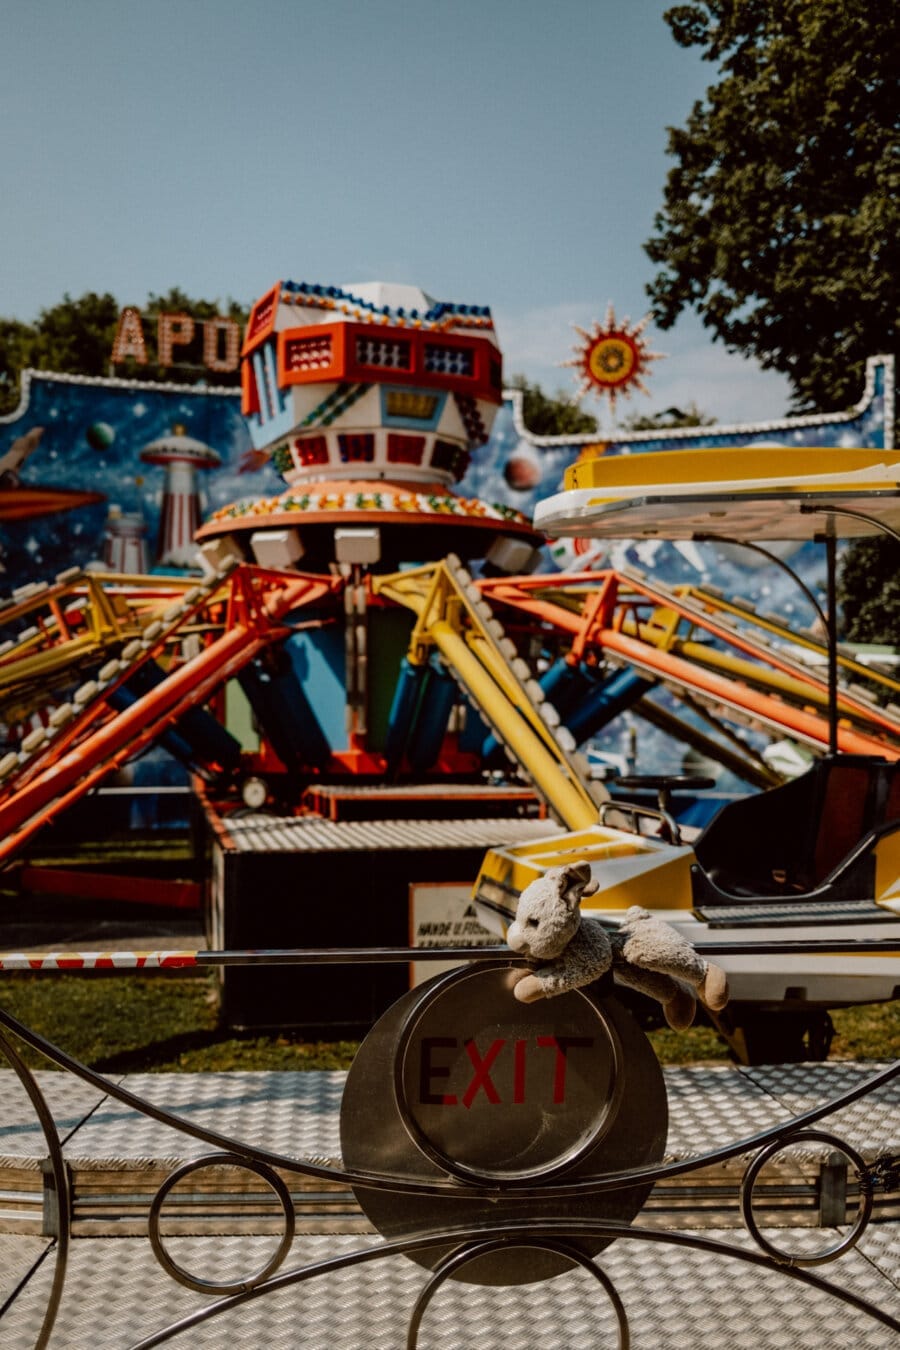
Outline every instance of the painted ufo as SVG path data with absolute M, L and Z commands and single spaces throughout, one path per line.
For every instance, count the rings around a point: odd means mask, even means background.
M 204 443 L 187 435 L 183 427 L 177 424 L 171 433 L 147 445 L 139 455 L 143 462 L 164 467 L 166 471 L 159 531 L 157 564 L 161 566 L 191 567 L 197 550 L 193 538 L 200 523 L 200 499 L 196 472 L 216 468 L 222 462 L 219 454 Z

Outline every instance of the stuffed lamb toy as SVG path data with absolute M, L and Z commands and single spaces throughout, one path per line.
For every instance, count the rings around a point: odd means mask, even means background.
M 708 1008 L 717 1012 L 728 1003 L 728 985 L 724 970 L 704 960 L 674 929 L 639 906 L 631 906 L 618 930 L 608 931 L 598 920 L 581 915 L 580 900 L 598 890 L 585 861 L 552 868 L 527 886 L 520 896 L 515 920 L 507 932 L 507 943 L 514 952 L 547 963 L 532 971 L 524 972 L 514 987 L 515 997 L 527 1003 L 589 984 L 612 967 L 615 979 L 659 1001 L 669 1026 L 681 1031 L 692 1024 L 698 999 Z

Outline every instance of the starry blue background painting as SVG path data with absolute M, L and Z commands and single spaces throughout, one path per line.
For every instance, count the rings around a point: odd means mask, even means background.
M 140 512 L 146 521 L 149 558 L 154 562 L 165 469 L 140 462 L 141 449 L 179 425 L 191 436 L 213 447 L 223 459 L 220 469 L 199 475 L 204 514 L 240 496 L 256 496 L 277 491 L 282 481 L 269 466 L 252 474 L 239 473 L 240 460 L 250 443 L 240 411 L 240 396 L 236 391 L 76 379 L 39 373 L 27 377 L 19 410 L 0 424 L 0 458 L 25 431 L 37 426 L 45 428 L 40 444 L 19 472 L 22 482 L 34 486 L 92 490 L 104 494 L 105 502 L 51 516 L 0 525 L 4 588 L 37 579 L 47 579 L 64 568 L 102 558 L 104 528 L 110 504 L 117 504 L 123 512 Z
M 749 445 L 774 444 L 794 448 L 807 446 L 877 448 L 893 445 L 893 363 L 884 358 L 871 358 L 866 388 L 851 415 L 821 415 L 765 420 L 763 408 L 758 423 L 690 428 L 677 432 L 650 432 L 602 436 L 607 455 L 693 448 L 721 448 L 723 452 Z M 466 494 L 505 503 L 531 515 L 538 500 L 561 490 L 564 472 L 587 444 L 601 439 L 600 433 L 566 442 L 559 438 L 523 438 L 516 429 L 512 401 L 506 401 L 496 416 L 489 444 L 476 453 L 459 489 Z M 510 461 L 519 456 L 533 468 L 531 487 L 516 492 L 510 485 Z
M 0 595 L 28 581 L 50 578 L 61 570 L 102 558 L 105 523 L 110 505 L 144 516 L 151 567 L 154 563 L 165 469 L 141 462 L 141 449 L 178 426 L 219 453 L 222 466 L 199 475 L 203 515 L 234 501 L 274 495 L 285 485 L 270 464 L 251 472 L 240 472 L 251 445 L 236 390 L 87 379 L 35 372 L 25 377 L 19 409 L 0 421 L 0 460 L 17 438 L 36 426 L 44 427 L 43 439 L 19 472 L 23 484 L 99 491 L 106 501 L 34 520 L 0 524 Z M 759 442 L 798 446 L 807 445 L 876 447 L 893 444 L 892 369 L 883 358 L 870 362 L 867 390 L 852 415 L 782 419 L 748 426 L 700 428 L 679 434 L 636 434 L 609 442 L 608 454 L 719 445 L 723 451 Z M 536 440 L 519 432 L 511 402 L 506 401 L 498 413 L 489 443 L 475 452 L 459 492 L 512 506 L 530 516 L 538 499 L 561 489 L 563 473 L 592 438 L 557 443 Z M 700 580 L 724 564 L 719 557 L 675 545 L 646 544 L 619 548 L 620 560 L 652 565 L 663 580 Z

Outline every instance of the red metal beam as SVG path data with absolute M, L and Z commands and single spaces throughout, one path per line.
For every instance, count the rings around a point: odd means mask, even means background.
M 199 883 L 190 881 L 132 876 L 44 866 L 24 866 L 18 874 L 21 890 L 33 894 L 51 894 L 80 899 L 104 900 L 192 910 L 200 910 L 203 886 Z
M 205 650 L 173 672 L 153 690 L 56 758 L 49 758 L 31 781 L 0 804 L 0 862 L 5 861 L 50 819 L 100 783 L 106 775 L 160 736 L 179 716 L 206 701 L 215 688 L 237 673 L 260 651 L 291 631 L 278 622 L 295 607 L 322 599 L 344 584 L 340 579 L 302 575 L 295 577 L 244 567 L 235 576 L 230 612 L 231 626 Z

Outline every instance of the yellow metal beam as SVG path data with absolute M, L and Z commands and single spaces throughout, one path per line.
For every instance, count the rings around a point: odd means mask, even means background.
M 479 611 L 487 605 L 458 574 L 454 564 L 442 563 L 372 580 L 375 592 L 413 611 L 416 617 L 408 659 L 417 665 L 427 658 L 427 647 L 433 646 L 457 675 L 502 742 L 507 745 L 559 819 L 570 829 L 584 829 L 596 823 L 598 806 L 585 785 L 574 760 L 559 743 L 542 718 L 526 677 L 520 678 L 491 628 L 491 617 Z
M 718 611 L 740 620 L 774 637 L 825 657 L 827 649 L 824 637 L 820 640 L 794 629 L 786 622 L 781 622 L 774 616 L 761 615 L 726 598 L 711 594 L 700 587 L 687 586 L 672 588 L 680 599 L 689 599 L 701 605 L 709 611 Z M 839 648 L 837 657 L 840 668 L 859 677 L 876 683 L 900 696 L 900 681 L 886 672 L 867 665 Z

